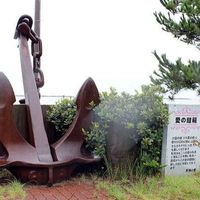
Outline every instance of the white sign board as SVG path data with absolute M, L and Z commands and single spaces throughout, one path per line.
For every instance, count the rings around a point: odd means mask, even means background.
M 162 164 L 166 166 L 163 170 L 164 175 L 183 175 L 187 174 L 192 173 L 198 170 L 200 166 L 200 105 L 173 105 L 168 105 L 169 113 L 169 123 L 165 131 L 163 136 L 162 155 Z

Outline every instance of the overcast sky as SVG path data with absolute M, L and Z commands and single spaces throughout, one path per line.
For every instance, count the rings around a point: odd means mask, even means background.
M 50 0 L 41 0 L 41 36 L 43 43 L 43 53 L 41 67 L 45 76 L 45 84 L 41 91 L 42 95 L 76 95 L 81 85 L 88 77 L 92 77 L 100 91 L 108 90 L 111 85 L 119 91 L 124 91 L 132 93 L 142 85 L 150 82 L 149 77 L 157 67 L 158 63 L 152 53 L 155 49 L 158 53 L 166 53 L 170 59 L 174 60 L 181 56 L 185 62 L 189 59 L 194 59 L 198 60 L 200 53 L 196 48 L 188 45 L 176 39 L 169 33 L 162 31 L 160 26 L 156 21 L 152 12 L 162 10 L 159 0 L 140 0 L 136 1 L 130 0 L 61 0 L 54 1 Z M 17 47 L 18 42 L 13 37 L 18 18 L 23 14 L 30 14 L 34 19 L 34 0 L 7 0 L 1 2 L 0 22 L 1 26 L 0 31 L 0 71 L 4 72 L 10 81 L 16 94 L 23 94 L 23 89 L 19 55 L 19 51 Z

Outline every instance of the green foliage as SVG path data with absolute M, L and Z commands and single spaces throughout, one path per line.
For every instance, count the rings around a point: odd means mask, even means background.
M 189 175 L 191 176 L 169 177 L 160 178 L 158 177 L 154 177 L 143 179 L 141 179 L 131 187 L 130 186 L 125 188 L 127 192 L 131 194 L 132 197 L 145 200 L 145 199 L 152 200 L 154 199 L 159 200 L 163 199 L 168 200 L 193 199 L 197 200 L 200 199 L 200 196 L 199 185 L 196 180 L 199 180 L 199 176 L 195 175 Z
M 159 13 L 155 12 L 154 14 L 158 23 L 162 25 L 162 29 L 173 34 L 177 38 L 186 43 L 194 45 L 199 49 L 200 47 L 200 19 L 199 15 L 200 11 L 200 0 L 178 0 L 180 1 L 172 0 L 160 0 L 161 4 L 165 7 L 168 12 L 167 15 L 160 12 Z M 151 79 L 154 84 L 161 85 L 167 87 L 166 92 L 170 91 L 172 96 L 178 92 L 182 89 L 190 89 L 197 90 L 200 95 L 200 62 L 190 61 L 186 64 L 182 63 L 180 58 L 174 63 L 170 62 L 167 58 L 165 54 L 159 56 L 155 51 L 154 54 L 159 63 L 159 67 L 158 71 L 154 71 L 154 76 L 151 76 Z
M 101 95 L 101 103 L 94 108 L 95 118 L 88 130 L 82 130 L 85 135 L 86 142 L 86 147 L 94 154 L 104 158 L 108 172 L 113 177 L 119 177 L 120 173 L 125 178 L 133 176 L 133 171 L 130 171 L 129 175 L 123 172 L 128 170 L 127 166 L 136 167 L 137 175 L 146 175 L 156 173 L 160 170 L 161 166 L 160 162 L 161 156 L 161 148 L 163 128 L 167 122 L 168 116 L 167 107 L 163 104 L 162 89 L 158 86 L 147 86 L 142 86 L 141 92 L 136 91 L 135 95 L 131 95 L 124 92 L 119 95 L 115 89 L 111 88 L 109 92 L 103 92 Z M 136 162 L 131 163 L 129 159 L 128 163 L 124 161 L 125 167 L 121 165 L 113 167 L 109 162 L 106 152 L 106 139 L 113 124 L 117 124 L 124 128 L 123 130 L 129 130 L 127 131 L 122 131 L 123 137 L 130 138 L 130 141 L 133 137 L 140 145 L 140 149 L 139 156 Z M 70 125 L 76 113 L 76 107 L 73 99 L 65 99 L 51 106 L 47 114 L 48 118 L 55 126 L 58 132 L 63 133 Z
M 107 182 L 99 182 L 97 185 L 97 189 L 101 190 L 100 189 L 106 190 L 107 194 L 108 192 L 109 197 L 113 198 L 117 200 L 127 200 L 127 196 L 125 192 L 119 184 L 113 184 L 113 183 L 111 184 Z
M 135 108 L 136 108 L 135 113 L 137 117 L 136 128 L 142 139 L 140 146 L 140 151 L 138 159 L 136 165 L 137 175 L 149 175 L 153 174 L 158 173 L 161 167 L 162 167 L 161 162 L 161 151 L 162 143 L 163 127 L 167 125 L 168 119 L 168 111 L 166 105 L 163 104 L 162 90 L 160 87 L 148 86 L 143 86 L 141 93 L 137 92 L 135 96 L 134 94 Z
M 113 122 L 122 125 L 125 129 L 129 129 L 132 131 L 128 132 L 125 131 L 121 134 L 129 133 L 129 137 L 135 137 L 136 133 L 141 137 L 139 158 L 137 160 L 136 166 L 136 170 L 138 175 L 146 175 L 156 173 L 160 170 L 161 166 L 160 162 L 161 156 L 161 148 L 162 140 L 163 128 L 166 124 L 168 119 L 168 112 L 166 107 L 163 103 L 162 90 L 159 86 L 142 86 L 142 92 L 136 91 L 136 95 L 131 95 L 126 93 L 118 94 L 115 89 L 111 88 L 109 92 L 102 93 L 101 98 L 101 103 L 95 108 L 96 118 L 98 124 L 95 128 L 91 127 L 87 133 L 89 133 L 90 137 L 85 138 L 89 144 L 96 144 L 96 137 L 101 135 L 101 139 L 98 139 L 103 141 L 101 133 L 104 133 L 104 138 L 107 135 L 110 127 Z M 105 152 L 105 145 L 101 145 L 100 148 L 103 148 L 98 152 Z M 93 135 L 92 131 L 94 131 L 95 139 L 91 136 Z M 115 172 L 110 171 L 110 174 Z M 99 130 L 99 134 L 97 133 Z
M 107 129 L 111 122 L 113 122 L 118 123 L 126 128 L 130 128 L 134 127 L 133 120 L 134 122 L 133 118 L 135 118 L 135 116 L 132 112 L 134 106 L 133 101 L 133 96 L 127 93 L 123 92 L 122 92 L 120 96 L 114 88 L 110 88 L 110 92 L 103 92 L 101 95 L 101 103 L 95 108 L 95 112 L 99 119 L 104 123 L 104 127 Z
M 94 153 L 93 154 L 97 155 L 101 157 L 103 157 L 105 156 L 106 140 L 106 136 L 105 138 L 106 132 L 104 128 L 100 126 L 98 122 L 92 122 L 92 124 L 89 131 L 84 130 L 84 129 L 82 130 L 85 136 L 85 138 L 87 142 L 86 146 L 88 150 L 89 150 Z
M 127 129 L 133 128 L 132 117 L 133 119 L 134 115 L 131 111 L 132 104 L 131 103 L 132 96 L 126 93 L 122 93 L 120 96 L 114 88 L 110 88 L 110 92 L 103 92 L 101 95 L 101 103 L 97 106 L 94 109 L 95 114 L 95 118 L 96 118 L 89 130 L 85 131 L 86 139 L 87 143 L 87 147 L 91 147 L 89 149 L 93 151 L 93 153 L 98 155 L 104 158 L 106 158 L 106 137 L 111 124 L 114 123 L 121 124 Z
M 200 11 L 200 4 L 199 0 L 178 0 L 180 1 L 172 0 L 160 0 L 161 4 L 165 7 L 168 12 L 167 15 L 160 12 L 159 13 L 155 12 L 155 16 L 158 23 L 160 23 L 165 31 L 170 32 L 174 35 L 174 37 L 178 38 L 187 43 L 198 45 L 200 40 L 199 36 L 200 32 L 200 25 L 199 27 L 200 21 L 199 15 Z
M 0 186 L 0 199 L 7 199 L 11 200 L 20 199 L 22 200 L 25 199 L 26 195 L 26 193 L 24 189 L 24 185 L 19 182 L 15 180 L 15 181 L 10 182 L 9 184 L 3 185 Z
M 154 76 L 150 77 L 152 82 L 156 85 L 161 85 L 166 88 L 166 92 L 170 92 L 172 97 L 182 89 L 188 89 L 197 90 L 198 94 L 200 94 L 200 62 L 191 61 L 186 65 L 184 64 L 180 58 L 174 63 L 170 62 L 167 58 L 165 54 L 161 55 L 161 58 L 155 51 L 154 54 L 155 56 L 159 62 L 159 69 L 158 71 L 154 71 Z
M 117 164 L 113 165 L 106 157 L 104 159 L 106 168 L 107 176 L 111 181 L 116 180 L 124 181 L 125 182 L 134 180 L 135 176 L 135 163 L 131 157 L 128 156 L 120 160 Z
M 51 105 L 47 112 L 47 120 L 54 124 L 55 128 L 57 132 L 60 136 L 64 134 L 64 132 L 68 129 L 74 118 L 76 113 L 77 108 L 76 107 L 75 100 L 71 98 L 66 98 L 59 101 L 54 105 Z
M 8 199 L 15 199 L 19 198 L 21 199 L 25 199 L 26 195 L 26 192 L 24 191 L 23 184 L 21 184 L 21 183 L 17 181 L 14 181 L 12 182 L 3 189 L 5 189 L 7 194 L 6 196 L 8 196 Z
M 108 194 L 110 198 L 119 199 L 127 199 L 150 200 L 199 200 L 200 198 L 199 182 L 200 178 L 199 173 L 193 175 L 173 177 L 172 176 L 162 177 L 157 177 L 157 176 L 141 178 L 134 182 L 114 181 L 111 182 L 106 180 L 100 180 L 96 181 L 96 185 L 97 189 L 105 189 Z

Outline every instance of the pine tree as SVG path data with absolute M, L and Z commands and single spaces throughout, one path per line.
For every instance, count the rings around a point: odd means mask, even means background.
M 161 24 L 164 31 L 172 33 L 174 37 L 184 42 L 195 46 L 200 50 L 200 0 L 160 0 L 160 2 L 168 12 L 166 15 L 160 12 L 155 12 L 154 14 L 158 23 Z M 157 59 L 159 63 L 159 67 L 158 71 L 154 71 L 154 75 L 151 77 L 151 81 L 155 84 L 165 86 L 167 93 L 169 90 L 172 96 L 178 92 L 182 89 L 192 89 L 197 91 L 200 96 L 200 62 L 194 61 L 189 61 L 188 64 L 184 64 L 180 58 L 175 62 L 170 62 L 167 58 L 165 54 L 159 56 L 155 50 L 154 54 Z

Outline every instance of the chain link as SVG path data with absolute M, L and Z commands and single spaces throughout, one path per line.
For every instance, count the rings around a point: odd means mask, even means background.
M 31 29 L 33 22 L 31 17 L 27 15 L 24 15 L 19 18 L 16 29 L 14 37 L 15 39 L 18 38 L 20 34 L 24 35 L 26 38 L 31 40 L 31 53 L 33 57 L 33 70 L 35 77 L 37 88 L 41 88 L 44 84 L 44 76 L 42 71 L 40 68 L 40 58 L 42 55 L 42 42 L 41 40 L 35 32 Z

